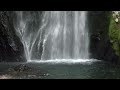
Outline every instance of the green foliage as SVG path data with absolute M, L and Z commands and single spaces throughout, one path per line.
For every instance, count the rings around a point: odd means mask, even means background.
M 120 54 L 120 24 L 119 23 L 117 24 L 113 18 L 111 13 L 110 21 L 109 32 L 110 41 L 112 44 L 113 49 L 114 49 L 117 56 L 119 56 Z

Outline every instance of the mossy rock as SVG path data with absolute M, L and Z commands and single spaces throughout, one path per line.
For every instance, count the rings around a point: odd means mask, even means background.
M 8 75 L 13 76 L 17 76 L 21 74 L 26 72 L 30 72 L 32 69 L 32 68 L 27 66 L 23 64 L 21 64 L 13 68 L 9 68 L 7 72 L 8 72 Z
M 14 71 L 21 72 L 27 71 L 31 70 L 31 68 L 23 64 L 21 64 L 17 66 L 14 68 Z
M 35 79 L 44 77 L 49 76 L 48 72 L 45 71 L 41 69 L 33 68 L 35 67 L 30 67 L 24 64 L 19 64 L 21 65 L 18 65 L 12 68 L 10 68 L 5 72 L 8 74 L 5 74 L 9 76 L 13 79 L 18 79 L 20 78 L 25 79 L 23 78 L 28 79 L 33 79 L 31 78 Z

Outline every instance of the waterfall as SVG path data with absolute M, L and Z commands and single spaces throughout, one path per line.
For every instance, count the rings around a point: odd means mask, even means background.
M 27 12 L 29 11 L 17 11 L 15 12 L 16 16 L 13 21 L 15 30 L 16 30 L 16 33 L 21 40 L 22 44 L 23 42 L 26 57 L 28 61 L 31 60 L 42 60 L 69 59 L 88 59 L 89 57 L 89 39 L 88 35 L 87 16 L 87 11 L 44 11 L 42 12 L 34 11 Z

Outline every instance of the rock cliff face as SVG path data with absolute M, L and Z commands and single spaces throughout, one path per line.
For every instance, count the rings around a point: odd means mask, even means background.
M 10 12 L 6 11 L 0 11 L 0 62 L 6 62 L 4 61 L 11 62 L 26 61 L 24 54 L 24 49 L 22 43 L 21 44 L 20 40 L 16 35 L 14 28 L 12 24 L 11 17 L 12 19 L 12 12 L 8 11 Z
M 110 18 L 111 12 L 105 11 L 91 11 L 90 13 L 89 11 L 89 15 L 88 19 L 89 23 L 89 28 L 90 32 L 89 30 L 90 36 L 89 35 L 90 39 L 90 53 L 91 51 L 90 57 L 92 58 L 96 58 L 102 60 L 111 61 L 112 63 L 116 63 L 118 62 L 118 58 L 120 58 L 115 54 L 115 50 L 112 47 L 112 45 L 110 41 L 109 32 Z

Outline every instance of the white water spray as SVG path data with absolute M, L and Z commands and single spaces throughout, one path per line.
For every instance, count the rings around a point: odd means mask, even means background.
M 26 57 L 28 61 L 35 60 L 41 60 L 39 59 L 46 60 L 69 59 L 67 60 L 76 59 L 89 59 L 89 39 L 88 35 L 87 16 L 87 12 L 85 11 L 46 11 L 42 13 L 40 12 L 28 12 L 18 11 L 16 12 L 15 12 L 17 17 L 15 21 L 14 19 L 14 26 L 16 30 L 17 34 L 20 38 L 22 43 L 23 43 Z

